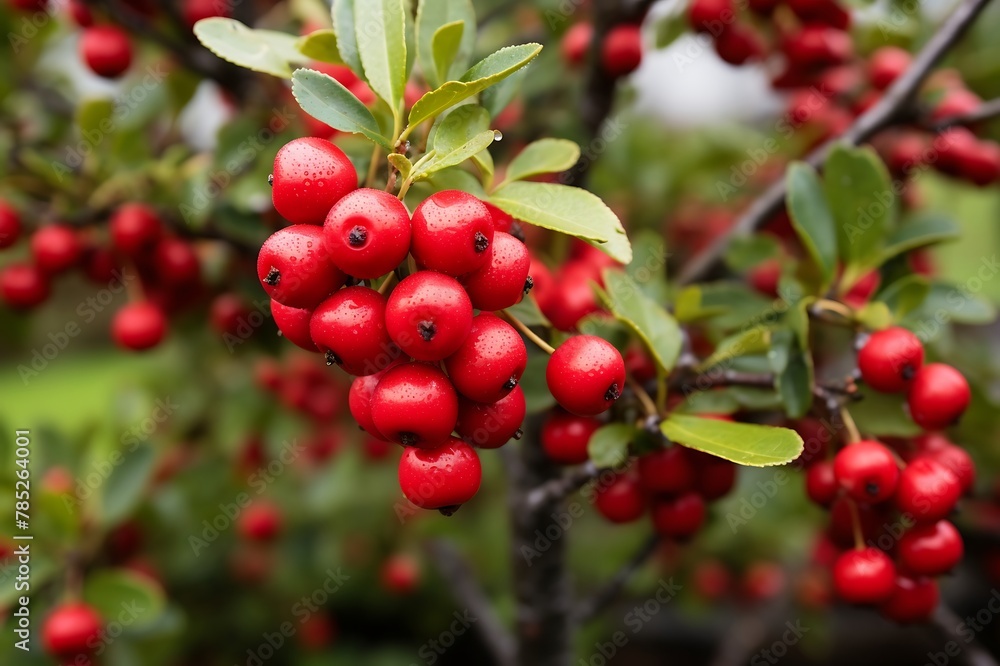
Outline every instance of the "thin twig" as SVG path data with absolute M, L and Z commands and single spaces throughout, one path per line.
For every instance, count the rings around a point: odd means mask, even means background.
M 580 624 L 596 617 L 616 600 L 630 579 L 643 565 L 656 550 L 661 540 L 659 534 L 654 534 L 647 538 L 636 552 L 615 574 L 610 580 L 590 597 L 579 602 L 575 614 L 575 620 Z
M 546 504 L 560 501 L 567 497 L 593 479 L 599 476 L 606 469 L 595 466 L 593 462 L 589 461 L 569 470 L 563 476 L 555 478 L 533 489 L 526 498 L 526 503 L 529 508 L 536 508 Z
M 552 355 L 556 349 L 536 334 L 525 324 L 512 314 L 506 311 L 500 311 L 499 314 L 515 327 L 521 333 L 537 346 L 548 354 Z

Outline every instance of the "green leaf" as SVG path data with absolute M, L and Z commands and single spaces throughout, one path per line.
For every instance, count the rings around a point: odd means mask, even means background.
M 837 261 L 837 234 L 834 219 L 825 199 L 819 179 L 814 169 L 806 163 L 796 162 L 790 165 L 786 178 L 788 195 L 787 202 L 791 222 L 819 272 L 820 280 L 818 292 L 825 292 L 833 280 Z
M 323 73 L 307 69 L 298 69 L 292 76 L 292 91 L 297 101 L 303 109 L 312 116 L 336 129 L 346 132 L 360 134 L 388 150 L 392 150 L 391 141 L 383 135 L 376 120 L 369 110 L 347 88 L 331 77 Z
M 106 132 L 101 129 L 101 124 L 110 120 L 114 112 L 114 101 L 107 99 L 93 99 L 81 103 L 76 109 L 75 118 L 76 125 L 84 136 L 92 136 L 96 133 L 103 137 Z
M 588 443 L 588 456 L 595 466 L 600 469 L 619 467 L 627 461 L 629 454 L 629 445 L 635 437 L 635 428 L 629 424 L 613 423 L 600 428 L 592 434 Z
M 333 0 L 332 9 L 333 28 L 337 39 L 338 48 L 342 60 L 359 76 L 364 76 L 361 60 L 358 48 L 358 39 L 355 27 L 355 0 Z
M 468 70 L 459 81 L 450 81 L 427 93 L 416 102 L 409 112 L 408 125 L 410 129 L 488 88 L 525 66 L 539 54 L 542 48 L 539 44 L 530 43 L 523 45 L 503 48 L 487 57 Z
M 663 373 L 669 373 L 673 368 L 680 354 L 683 340 L 681 331 L 677 322 L 664 308 L 644 294 L 639 285 L 625 273 L 616 269 L 608 269 L 603 272 L 604 288 L 607 298 L 606 305 L 616 318 L 631 329 L 642 340 Z
M 897 203 L 890 176 L 884 164 L 870 147 L 854 148 L 838 145 L 831 152 L 824 165 L 824 187 L 837 231 L 840 256 L 845 264 L 845 272 L 860 271 L 877 263 L 887 231 L 897 218 Z
M 535 299 L 529 294 L 518 303 L 506 309 L 505 311 L 517 318 L 521 322 L 530 327 L 536 326 L 551 327 L 551 323 L 549 321 L 541 311 Z
M 437 171 L 455 166 L 473 157 L 490 146 L 495 139 L 495 133 L 491 130 L 486 130 L 474 136 L 465 143 L 453 146 L 446 152 L 434 151 L 434 156 L 423 165 L 413 172 L 412 176 L 414 180 L 422 179 Z
M 394 168 L 396 168 L 399 173 L 399 177 L 402 182 L 409 178 L 412 170 L 412 164 L 406 156 L 399 153 L 390 153 L 387 158 Z
M 884 303 L 888 307 L 896 321 L 901 319 L 921 305 L 930 291 L 930 282 L 921 275 L 909 275 L 894 282 L 877 295 L 877 300 Z
M 699 367 L 699 371 L 704 371 L 722 363 L 728 362 L 737 357 L 764 353 L 769 350 L 771 343 L 771 330 L 762 326 L 756 326 L 723 339 L 716 347 L 714 351 Z
M 864 393 L 864 399 L 850 406 L 850 412 L 863 436 L 884 437 L 911 437 L 921 434 L 921 430 L 908 415 L 905 405 L 906 400 L 904 396 L 897 394 L 885 394 L 867 389 Z
M 88 572 L 84 582 L 83 597 L 86 602 L 94 607 L 105 620 L 109 621 L 115 620 L 130 628 L 139 629 L 152 624 L 157 621 L 166 608 L 163 590 L 154 582 L 141 574 L 129 570 L 119 569 Z
M 522 377 L 520 385 L 524 393 L 528 414 L 543 413 L 555 405 L 555 400 L 548 389 L 546 378 L 546 370 L 549 356 L 543 352 L 529 353 L 527 365 Z
M 147 444 L 138 446 L 133 450 L 114 451 L 109 462 L 114 465 L 114 469 L 102 486 L 101 505 L 101 516 L 103 524 L 108 525 L 116 524 L 131 514 L 143 497 L 146 489 L 146 485 L 154 470 L 156 457 L 153 447 Z
M 546 138 L 534 142 L 525 147 L 509 164 L 506 177 L 507 181 L 523 180 L 537 175 L 563 172 L 574 166 L 580 158 L 580 148 L 575 142 L 563 139 Z
M 292 71 L 290 63 L 304 63 L 309 60 L 298 51 L 296 36 L 276 31 L 251 29 L 242 23 L 233 19 L 214 17 L 198 21 L 194 27 L 194 33 L 203 45 L 220 58 L 245 68 L 283 78 L 290 78 Z
M 480 102 L 490 113 L 491 117 L 495 118 L 508 107 L 513 100 L 517 97 L 521 89 L 523 81 L 529 71 L 525 68 L 518 71 L 482 92 L 480 96 Z
M 406 50 L 406 22 L 403 0 L 365 0 L 354 4 L 354 18 L 358 49 L 365 76 L 374 92 L 389 105 L 394 115 L 398 113 L 405 92 L 407 55 Z
M 995 305 L 977 293 L 965 289 L 959 286 L 941 282 L 933 282 L 922 305 L 905 316 L 903 323 L 917 332 L 925 342 L 934 338 L 947 323 L 977 325 L 992 323 L 997 317 L 997 310 Z
M 324 29 L 312 32 L 298 39 L 296 43 L 297 49 L 305 56 L 312 60 L 335 64 L 345 64 L 339 49 L 336 33 L 333 29 Z
M 776 377 L 775 385 L 786 411 L 791 418 L 800 418 L 807 413 L 812 404 L 813 366 L 811 355 L 800 346 L 799 336 L 792 329 L 783 329 L 772 332 L 772 347 L 767 357 Z
M 794 431 L 789 429 L 702 418 L 694 416 L 673 413 L 660 424 L 661 432 L 670 440 L 685 446 L 743 465 L 760 467 L 785 464 L 795 459 L 802 453 L 804 446 L 803 439 Z
M 455 166 L 483 152 L 495 139 L 495 133 L 488 129 L 490 119 L 485 109 L 476 105 L 464 105 L 453 110 L 439 123 L 432 130 L 429 139 L 430 152 L 429 157 L 416 167 L 412 176 L 414 180 L 422 179 L 437 171 Z
M 450 78 L 465 70 L 474 48 L 476 39 L 476 15 L 471 0 L 420 0 L 417 11 L 416 24 L 417 57 L 427 83 L 433 88 L 437 88 Z M 438 59 L 435 54 L 435 37 L 441 28 L 456 23 L 463 23 L 463 28 L 454 54 L 449 60 L 448 65 L 442 72 L 438 67 Z
M 870 301 L 863 306 L 855 315 L 855 319 L 864 327 L 871 330 L 882 330 L 892 325 L 893 321 L 892 314 L 885 303 L 878 301 Z
M 933 213 L 928 213 L 919 216 L 897 228 L 888 238 L 878 263 L 883 264 L 889 260 L 904 253 L 920 248 L 957 239 L 960 234 L 960 227 L 949 218 Z
M 445 81 L 448 77 L 448 70 L 453 63 L 458 53 L 465 27 L 465 22 L 460 20 L 443 25 L 434 32 L 432 39 L 432 47 L 434 66 L 436 76 L 435 81 Z
M 632 257 L 631 248 L 623 227 L 614 212 L 597 196 L 583 189 L 563 185 L 531 182 L 512 182 L 497 190 L 489 199 L 491 203 L 521 221 L 590 241 L 622 264 L 629 264 Z
M 725 260 L 728 267 L 735 272 L 741 273 L 752 269 L 765 261 L 780 256 L 780 244 L 776 237 L 767 233 L 762 233 L 749 236 L 738 236 L 732 241 L 725 254 Z

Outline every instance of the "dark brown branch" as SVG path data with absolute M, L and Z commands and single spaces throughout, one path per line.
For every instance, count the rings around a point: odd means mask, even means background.
M 1000 98 L 996 98 L 988 101 L 983 102 L 979 108 L 969 113 L 950 117 L 937 122 L 926 125 L 931 131 L 939 132 L 950 127 L 957 126 L 965 126 L 974 125 L 978 123 L 1000 117 Z
M 839 144 L 858 145 L 898 120 L 907 116 L 917 92 L 931 70 L 962 36 L 990 0 L 964 0 L 948 18 L 917 55 L 909 69 L 889 87 L 877 104 L 856 119 L 853 125 L 842 135 L 829 140 L 807 156 L 807 161 L 815 166 L 821 165 L 834 146 Z M 785 183 L 783 179 L 774 183 L 755 200 L 731 229 L 717 238 L 712 244 L 682 268 L 678 278 L 679 284 L 689 284 L 704 278 L 717 264 L 734 237 L 751 233 L 761 226 L 780 210 L 784 202 L 786 193 Z
M 939 603 L 931 622 L 940 629 L 945 636 L 963 646 L 964 663 L 968 666 L 997 666 L 997 662 L 983 646 L 974 640 L 970 642 L 966 634 L 960 632 L 960 628 L 964 623 L 945 603 Z
M 656 551 L 661 541 L 659 535 L 655 534 L 647 538 L 636 552 L 618 571 L 609 581 L 592 596 L 578 603 L 575 618 L 576 622 L 583 623 L 596 617 L 617 599 L 630 579 Z
M 550 480 L 533 489 L 526 498 L 526 503 L 531 507 L 537 507 L 547 503 L 559 501 L 567 497 L 593 479 L 599 476 L 605 470 L 595 466 L 592 462 L 588 462 L 571 469 L 561 476 Z

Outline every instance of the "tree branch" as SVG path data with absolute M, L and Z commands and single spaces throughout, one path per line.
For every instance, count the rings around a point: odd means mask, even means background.
M 945 636 L 961 645 L 965 645 L 964 651 L 965 663 L 969 666 L 997 666 L 997 662 L 986 649 L 976 641 L 969 642 L 968 636 L 959 632 L 959 627 L 965 623 L 944 603 L 939 603 L 931 622 L 940 629 Z
M 530 491 L 525 501 L 530 508 L 536 508 L 548 503 L 558 502 L 567 497 L 593 479 L 597 477 L 605 470 L 597 467 L 590 461 L 571 469 L 561 476 L 545 482 Z
M 651 555 L 656 552 L 661 540 L 659 534 L 653 534 L 647 538 L 636 552 L 618 571 L 611 579 L 592 596 L 578 603 L 574 618 L 576 622 L 583 623 L 596 617 L 616 600 L 629 580 L 637 570 L 641 568 Z
M 964 0 L 946 20 L 918 54 L 909 69 L 890 86 L 877 104 L 860 116 L 841 136 L 832 138 L 812 152 L 805 160 L 816 166 L 821 165 L 834 146 L 839 144 L 858 145 L 905 115 L 920 87 L 932 69 L 962 36 L 990 0 Z M 735 236 L 749 234 L 761 226 L 780 210 L 786 195 L 785 183 L 783 179 L 774 183 L 755 200 L 730 230 L 720 236 L 707 248 L 684 267 L 678 277 L 679 284 L 688 284 L 700 280 L 714 268 Z

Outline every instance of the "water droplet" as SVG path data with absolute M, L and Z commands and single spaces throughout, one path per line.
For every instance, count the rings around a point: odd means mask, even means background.
M 498 142 L 503 140 L 503 135 L 501 131 L 499 130 L 494 130 L 494 140 Z

